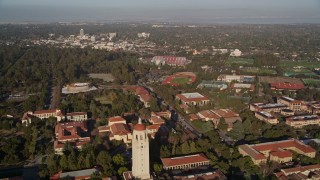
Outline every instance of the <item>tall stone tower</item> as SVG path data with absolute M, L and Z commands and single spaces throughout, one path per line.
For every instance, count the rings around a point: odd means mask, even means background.
M 84 30 L 82 29 L 80 29 L 80 37 L 83 37 L 84 35 Z
M 134 126 L 133 134 L 132 139 L 132 174 L 135 178 L 140 179 L 150 179 L 150 173 L 149 168 L 150 170 L 149 161 L 149 141 L 145 125 L 141 123 L 141 120 L 139 120 L 139 123 Z

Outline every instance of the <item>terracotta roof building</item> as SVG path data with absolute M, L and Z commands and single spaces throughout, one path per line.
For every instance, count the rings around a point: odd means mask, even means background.
M 126 91 L 130 91 L 132 92 L 137 96 L 138 96 L 141 102 L 143 102 L 145 107 L 150 107 L 150 102 L 151 102 L 153 98 L 145 88 L 140 86 L 128 86 L 122 89 Z
M 55 127 L 55 132 L 56 138 L 54 142 L 54 149 L 56 154 L 62 154 L 64 143 L 68 142 L 73 146 L 76 148 L 81 149 L 83 145 L 90 142 L 91 140 L 90 135 L 89 137 L 87 126 L 85 122 L 67 122 L 65 123 L 58 123 Z
M 303 84 L 293 83 L 272 83 L 270 84 L 271 88 L 271 89 L 276 90 L 285 90 L 294 91 L 302 89 L 306 88 L 305 87 Z
M 194 92 L 196 93 L 188 93 L 178 94 L 176 95 L 176 99 L 181 101 L 181 103 L 187 105 L 191 105 L 196 106 L 196 105 L 200 106 L 208 104 L 210 100 L 208 99 L 210 98 L 204 97 L 206 96 L 199 94 L 201 93 Z
M 151 112 L 151 117 L 154 116 L 159 116 L 168 120 L 172 119 L 171 118 L 171 113 L 168 109 L 167 111 L 157 112 Z
M 162 125 L 160 124 L 165 124 L 165 120 L 159 116 L 152 116 L 149 120 L 149 122 L 153 124 L 157 124 Z
M 21 120 L 22 122 L 22 124 L 27 124 L 25 125 L 32 123 L 31 120 L 34 117 L 36 117 L 40 119 L 45 119 L 51 117 L 56 117 L 58 122 L 61 121 L 63 115 L 60 109 L 51 109 L 49 110 L 39 110 L 32 112 L 33 111 L 29 111 L 25 113 L 24 114 Z
M 239 115 L 233 111 L 229 109 L 219 109 L 215 110 L 206 110 L 198 112 L 197 115 L 201 120 L 208 121 L 212 121 L 215 126 L 216 127 L 217 127 L 219 123 L 221 118 L 224 118 L 227 124 L 232 124 L 237 121 L 242 121 Z
M 314 165 L 300 166 L 292 168 L 283 169 L 279 172 L 273 174 L 280 180 L 286 180 L 295 179 L 299 180 L 310 179 L 320 179 L 320 164 L 316 164 Z
M 185 175 L 178 175 L 174 176 L 174 179 L 179 180 L 211 180 L 217 179 L 218 180 L 227 180 L 227 177 L 219 170 L 211 170 L 213 171 L 209 171 L 197 173 L 189 173 Z
M 273 161 L 280 163 L 288 162 L 292 161 L 292 153 L 288 150 L 291 150 L 309 157 L 314 158 L 316 154 L 316 150 L 315 150 L 309 146 L 304 144 L 298 140 L 294 139 L 280 141 L 265 143 L 250 145 L 246 144 L 244 145 L 240 145 L 238 148 L 240 153 L 244 156 L 250 156 L 253 162 L 258 165 L 263 162 L 266 162 L 268 158 Z
M 122 117 L 120 116 L 116 116 L 108 118 L 108 125 L 111 126 L 111 125 L 119 123 L 126 124 L 126 120 Z
M 205 155 L 201 153 L 202 154 L 197 154 L 185 156 L 169 158 L 161 158 L 162 163 L 165 170 L 170 170 L 185 169 L 189 169 L 196 168 L 202 166 L 208 166 L 209 164 L 209 160 Z

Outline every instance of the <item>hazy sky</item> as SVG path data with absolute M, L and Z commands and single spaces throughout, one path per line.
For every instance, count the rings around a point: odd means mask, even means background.
M 0 0 L 0 22 L 19 22 L 23 21 L 36 22 L 78 21 L 154 21 L 189 22 L 199 22 L 228 23 L 228 22 L 249 23 L 320 23 L 320 0 Z

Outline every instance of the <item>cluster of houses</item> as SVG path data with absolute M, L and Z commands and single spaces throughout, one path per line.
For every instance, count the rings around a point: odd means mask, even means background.
M 271 124 L 276 124 L 280 122 L 275 116 L 276 113 L 281 115 L 285 117 L 286 124 L 295 128 L 300 128 L 304 126 L 311 125 L 320 125 L 320 116 L 318 115 L 320 112 L 320 101 L 302 101 L 293 99 L 285 96 L 277 97 L 277 103 L 272 104 L 256 103 L 250 104 L 250 110 L 254 112 L 256 117 L 260 120 L 264 121 Z

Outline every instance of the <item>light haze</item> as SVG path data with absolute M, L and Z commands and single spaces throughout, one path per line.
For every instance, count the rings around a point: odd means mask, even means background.
M 274 24 L 291 23 L 320 23 L 320 0 L 157 0 L 68 0 L 0 0 L 0 22 L 4 23 L 11 22 L 37 22 L 41 23 L 54 22 L 71 22 L 75 21 L 80 22 L 115 22 L 119 21 L 128 22 L 170 22 L 193 23 L 270 23 Z

